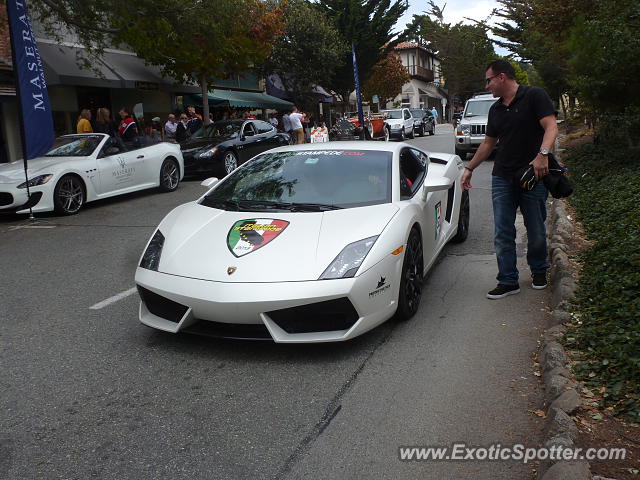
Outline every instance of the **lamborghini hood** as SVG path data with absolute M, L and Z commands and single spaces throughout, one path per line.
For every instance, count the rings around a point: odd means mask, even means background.
M 243 212 L 219 210 L 192 203 L 177 208 L 164 219 L 159 228 L 165 238 L 158 272 L 192 278 L 224 282 L 272 282 L 316 280 L 346 245 L 359 240 L 380 234 L 398 210 L 396 206 L 388 204 L 323 212 L 294 213 L 290 212 Z

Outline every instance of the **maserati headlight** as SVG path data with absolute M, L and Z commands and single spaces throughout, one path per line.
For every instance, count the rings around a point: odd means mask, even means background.
M 32 178 L 27 181 L 29 182 L 24 182 L 16 187 L 22 189 L 27 187 L 33 187 L 45 184 L 54 176 L 51 174 L 43 174 L 45 175 L 40 175 Z
M 214 158 L 212 157 L 217 153 L 218 149 L 219 148 L 215 147 L 211 149 L 204 152 L 199 155 L 199 158 L 206 159 Z
M 378 237 L 379 236 L 373 236 L 347 245 L 338 255 L 322 274 L 318 280 L 326 279 L 349 278 L 354 276 L 368 253 Z
M 145 251 L 140 262 L 139 267 L 155 271 L 158 271 L 159 263 L 165 238 L 158 228 L 154 234 Z

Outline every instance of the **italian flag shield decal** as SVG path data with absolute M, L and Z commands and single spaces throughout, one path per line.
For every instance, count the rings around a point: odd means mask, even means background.
M 232 254 L 237 257 L 241 257 L 258 249 L 269 243 L 285 230 L 289 223 L 288 221 L 273 219 L 244 219 L 236 222 L 231 228 L 227 237 L 227 245 Z

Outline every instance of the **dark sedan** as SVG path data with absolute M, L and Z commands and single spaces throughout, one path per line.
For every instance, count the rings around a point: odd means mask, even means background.
M 239 119 L 237 120 L 223 120 L 204 126 L 193 134 L 189 139 L 181 144 L 182 153 L 184 160 L 185 174 L 197 174 L 201 173 L 212 174 L 223 177 L 251 158 L 269 149 L 289 144 L 289 136 L 284 133 L 280 133 L 269 123 L 259 120 L 248 119 L 248 120 Z
M 423 136 L 427 133 L 430 135 L 435 135 L 435 120 L 431 111 L 426 110 L 422 109 L 410 109 L 411 113 L 414 118 L 414 134 L 418 135 Z

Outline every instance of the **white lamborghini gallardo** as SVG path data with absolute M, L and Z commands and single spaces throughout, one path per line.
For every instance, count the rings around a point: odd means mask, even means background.
M 422 279 L 448 241 L 464 241 L 469 229 L 469 195 L 459 186 L 463 164 L 458 156 L 449 154 L 428 154 L 406 143 L 332 142 L 322 144 L 280 147 L 255 157 L 221 181 L 209 178 L 202 183 L 210 190 L 196 201 L 181 205 L 168 214 L 151 237 L 141 257 L 135 279 L 141 299 L 138 316 L 143 324 L 170 332 L 187 332 L 234 338 L 272 339 L 277 342 L 322 342 L 347 340 L 366 332 L 393 316 L 406 320 L 417 312 L 421 296 Z

